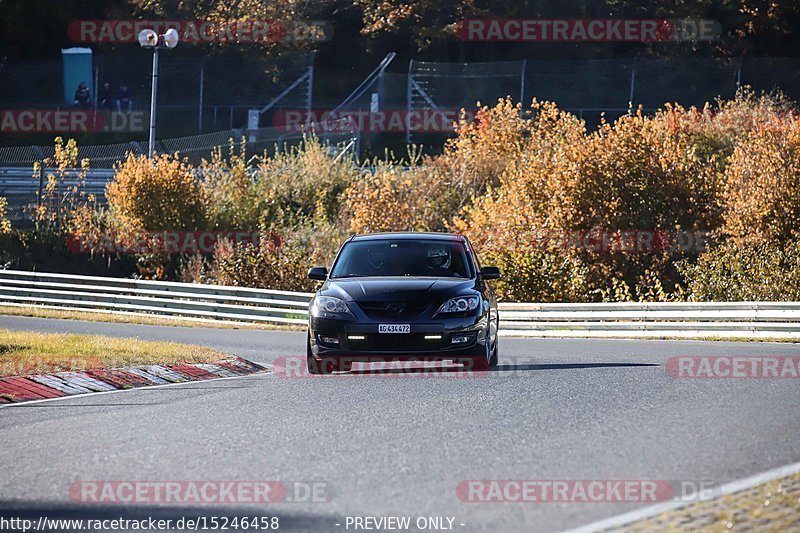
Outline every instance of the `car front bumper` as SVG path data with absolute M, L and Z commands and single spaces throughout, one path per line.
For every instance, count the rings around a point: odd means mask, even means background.
M 457 360 L 463 358 L 485 357 L 487 322 L 485 315 L 414 321 L 399 321 L 379 320 L 371 321 L 343 320 L 311 316 L 309 320 L 311 353 L 318 359 L 330 357 L 357 362 L 396 360 Z M 410 325 L 410 333 L 378 333 L 378 325 L 394 323 Z M 467 342 L 453 343 L 454 338 L 468 337 Z

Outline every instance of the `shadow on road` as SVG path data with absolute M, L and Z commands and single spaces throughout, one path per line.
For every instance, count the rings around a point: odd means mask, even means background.
M 646 367 L 657 367 L 662 365 L 654 363 L 548 363 L 546 364 L 523 364 L 501 365 L 489 371 L 501 372 L 520 371 L 553 370 L 581 369 L 602 368 Z
M 556 363 L 534 364 L 505 364 L 486 371 L 473 372 L 478 375 L 494 372 L 537 371 L 542 370 L 559 370 L 605 368 L 648 367 L 657 367 L 662 365 L 654 363 L 611 363 L 600 362 L 596 363 Z M 474 374 L 463 366 L 449 365 L 440 365 L 436 366 L 393 368 L 358 368 L 339 375 L 366 375 L 421 374 L 448 374 L 453 373 Z
M 376 368 L 356 369 L 343 373 L 343 375 L 380 375 L 403 374 L 437 374 L 460 373 L 465 373 L 469 372 L 460 366 L 428 366 L 426 367 L 392 368 Z

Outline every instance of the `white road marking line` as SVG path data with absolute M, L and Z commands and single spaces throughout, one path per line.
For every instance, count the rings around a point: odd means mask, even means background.
M 162 388 L 174 386 L 181 386 L 191 384 L 209 383 L 226 380 L 238 379 L 258 376 L 273 375 L 271 367 L 265 367 L 270 371 L 266 372 L 258 372 L 246 375 L 240 375 L 229 377 L 221 377 L 212 379 L 191 381 L 153 385 L 108 391 L 83 393 L 53 398 L 34 400 L 16 403 L 0 404 L 0 410 L 7 408 L 18 407 L 24 407 L 29 405 L 55 401 L 81 398 L 132 391 Z
M 598 521 L 576 528 L 564 531 L 564 533 L 590 533 L 627 525 L 637 521 L 649 518 L 667 511 L 679 509 L 695 503 L 700 503 L 704 501 L 709 501 L 771 481 L 792 475 L 800 472 L 800 461 L 760 473 L 747 478 L 736 480 L 714 488 L 710 490 L 709 499 L 689 501 L 666 502 L 646 507 Z

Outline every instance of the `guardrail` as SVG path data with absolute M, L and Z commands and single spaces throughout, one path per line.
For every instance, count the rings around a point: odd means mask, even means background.
M 260 323 L 305 324 L 307 319 L 307 307 L 312 294 L 308 293 L 224 286 L 46 273 L 6 270 L 0 270 L 0 305 L 31 306 L 77 311 L 100 312 L 169 317 L 200 321 L 226 321 Z
M 800 302 L 622 302 L 624 303 L 555 304 L 501 303 L 501 329 L 507 334 L 530 337 L 652 337 L 711 338 L 715 337 L 792 339 L 800 337 Z
M 162 139 L 157 141 L 156 152 L 164 154 L 180 153 L 181 159 L 188 159 L 196 168 L 203 159 L 210 159 L 213 150 L 227 147 L 231 138 L 237 141 L 247 136 L 247 153 L 273 153 L 301 143 L 309 134 L 314 133 L 319 141 L 328 145 L 332 155 L 340 156 L 350 151 L 358 158 L 360 147 L 360 132 L 344 119 L 339 126 L 330 130 L 330 124 L 309 124 L 302 130 L 289 130 L 279 127 L 251 129 L 234 129 L 178 138 Z M 0 187 L 0 195 L 8 200 L 8 218 L 15 223 L 26 223 L 30 221 L 30 211 L 37 203 L 47 182 L 47 175 L 53 168 L 44 166 L 38 174 L 33 171 L 35 162 L 44 163 L 53 154 L 53 147 L 0 147 Z M 94 194 L 98 202 L 103 203 L 105 199 L 105 187 L 115 176 L 114 164 L 125 159 L 127 153 L 144 154 L 141 145 L 136 142 L 81 146 L 79 156 L 88 159 L 92 166 L 87 170 L 82 190 L 89 194 Z M 57 193 L 61 194 L 78 184 L 77 177 L 81 169 L 67 169 L 68 176 L 59 181 Z M 20 166 L 29 161 L 29 166 Z
M 47 184 L 47 175 L 50 169 L 42 169 L 39 173 L 35 173 L 31 167 L 0 167 L 0 195 L 8 200 L 8 216 L 13 222 L 17 222 L 29 219 L 30 215 L 25 213 L 25 209 L 35 205 L 42 194 L 43 189 Z M 87 171 L 85 180 L 82 185 L 82 190 L 89 194 L 93 194 L 101 203 L 104 199 L 105 187 L 114 176 L 114 169 L 91 169 Z M 56 194 L 63 194 L 73 187 L 79 185 L 78 170 L 74 170 L 68 178 L 59 181 Z
M 0 270 L 0 305 L 28 306 L 79 311 L 167 317 L 200 322 L 217 321 L 251 323 L 306 324 L 310 293 L 236 287 L 7 270 Z M 556 304 L 500 303 L 500 329 L 502 335 L 534 337 L 657 337 L 707 338 L 718 337 L 745 338 L 800 338 L 800 302 L 744 302 L 698 303 L 669 302 L 665 303 L 624 303 Z

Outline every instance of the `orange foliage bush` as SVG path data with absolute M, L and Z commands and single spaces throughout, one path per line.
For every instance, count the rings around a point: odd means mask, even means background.
M 457 136 L 446 143 L 441 156 L 420 161 L 412 159 L 410 168 L 404 169 L 395 161 L 376 162 L 376 171 L 364 175 L 350 186 L 344 198 L 344 210 L 349 219 L 349 229 L 353 232 L 407 230 L 446 231 L 452 226 L 452 220 L 489 188 L 497 185 L 506 167 L 517 160 L 529 134 L 527 122 L 521 115 L 521 106 L 506 98 L 499 100 L 495 107 L 480 106 L 471 121 L 464 111 L 455 127 Z
M 304 246 L 299 241 L 288 240 L 277 234 L 262 234 L 259 244 L 223 241 L 217 244 L 214 254 L 214 268 L 219 284 L 287 290 L 308 291 L 314 287 L 314 283 L 306 277 L 308 270 L 313 264 L 313 251 Z
M 303 225 L 307 226 L 335 221 L 339 215 L 342 194 L 358 174 L 357 166 L 350 156 L 336 157 L 327 146 L 314 137 L 307 137 L 300 146 L 275 154 L 273 158 L 263 157 L 256 168 L 256 192 L 260 201 L 260 222 L 262 227 L 273 229 Z
M 542 234 L 568 235 L 572 232 L 601 232 L 611 234 L 627 230 L 655 231 L 705 229 L 714 224 L 718 211 L 718 182 L 716 154 L 706 155 L 694 150 L 686 127 L 699 117 L 695 111 L 669 106 L 650 118 L 639 112 L 625 116 L 613 123 L 603 123 L 597 131 L 587 132 L 583 123 L 573 115 L 559 110 L 554 104 L 533 102 L 533 116 L 526 122 L 529 134 L 517 159 L 510 162 L 500 177 L 498 187 L 464 210 L 464 215 L 453 226 L 469 236 L 492 257 L 502 257 L 504 249 L 540 241 Z M 663 252 L 617 251 L 578 248 L 543 250 L 570 264 L 580 265 L 586 292 L 582 298 L 593 298 L 618 277 L 633 286 L 643 285 L 645 275 L 651 280 L 655 271 L 667 286 L 673 286 L 677 278 L 670 266 L 674 259 Z M 501 294 L 524 294 L 530 299 L 541 299 L 540 290 L 522 279 L 517 286 L 511 279 L 501 282 Z M 562 293 L 565 299 L 575 299 L 573 291 Z
M 191 166 L 176 157 L 168 155 L 157 155 L 151 159 L 130 154 L 125 161 L 117 165 L 115 179 L 107 186 L 106 197 L 108 201 L 111 226 L 122 234 L 134 230 L 158 231 L 167 230 L 183 230 L 192 231 L 204 228 L 206 217 L 203 186 L 195 177 Z
M 558 110 L 555 105 L 547 103 L 542 104 L 534 101 L 532 108 L 536 113 L 523 124 L 528 136 L 518 155 L 506 161 L 495 188 L 490 185 L 487 194 L 477 197 L 474 205 L 466 207 L 461 215 L 453 224 L 456 229 L 465 233 L 479 246 L 491 245 L 502 246 L 511 245 L 521 239 L 532 243 L 531 233 L 544 229 L 563 229 L 573 225 L 572 220 L 575 216 L 576 195 L 584 153 L 580 151 L 586 136 L 585 126 L 573 115 Z
M 244 142 L 237 151 L 235 144 L 231 140 L 227 158 L 223 157 L 223 152 L 220 148 L 213 152 L 210 161 L 204 160 L 197 170 L 203 181 L 204 199 L 210 229 L 217 230 L 251 230 L 257 228 L 262 207 L 255 181 L 248 166 L 247 156 Z
M 737 145 L 725 173 L 725 191 L 724 232 L 740 244 L 754 244 L 768 242 L 779 242 L 800 238 L 800 121 L 789 116 L 782 124 L 765 126 L 751 133 Z
M 441 202 L 446 200 L 449 184 L 442 178 L 442 174 L 426 167 L 413 167 L 407 170 L 395 165 L 379 164 L 373 172 L 365 172 L 360 179 L 355 180 L 345 192 L 342 206 L 344 214 L 349 221 L 348 228 L 351 233 L 362 233 L 384 231 L 430 231 L 443 230 L 446 224 L 442 213 Z
M 443 154 L 437 159 L 437 164 L 450 175 L 451 185 L 464 190 L 469 194 L 479 194 L 489 186 L 496 185 L 507 166 L 518 158 L 523 149 L 527 144 L 529 121 L 523 116 L 521 104 L 514 104 L 510 98 L 503 98 L 493 107 L 483 106 L 479 103 L 473 119 L 469 120 L 467 114 L 462 111 L 461 118 L 455 126 L 456 137 L 446 142 Z
M 638 110 L 589 132 L 578 118 L 551 103 L 534 101 L 529 111 L 502 99 L 494 108 L 480 108 L 473 123 L 462 120 L 442 156 L 405 171 L 389 165 L 353 184 L 344 196 L 350 231 L 454 229 L 468 235 L 487 261 L 503 265 L 510 274 L 498 283 L 500 296 L 507 298 L 555 301 L 562 300 L 666 299 L 683 297 L 682 277 L 674 264 L 683 259 L 696 260 L 702 249 L 596 250 L 586 247 L 549 246 L 545 234 L 557 242 L 574 234 L 618 235 L 626 231 L 710 234 L 719 236 L 724 220 L 727 233 L 738 236 L 749 228 L 763 240 L 793 236 L 798 228 L 797 138 L 793 116 L 783 100 L 742 91 L 733 99 L 699 109 L 668 105 L 650 117 Z
M 174 157 L 160 156 L 153 159 L 131 156 L 117 167 L 116 180 L 107 187 L 108 216 L 84 205 L 69 210 L 68 226 L 89 234 L 106 224 L 116 233 L 145 230 L 260 229 L 266 234 L 281 236 L 260 245 L 220 245 L 212 258 L 197 258 L 183 270 L 188 278 L 214 278 L 223 283 L 301 290 L 313 288 L 304 275 L 309 266 L 328 263 L 346 233 L 417 230 L 462 232 L 470 238 L 485 264 L 498 264 L 505 274 L 497 284 L 499 297 L 509 300 L 559 301 L 664 300 L 688 298 L 773 297 L 774 292 L 760 289 L 765 280 L 792 279 L 800 240 L 800 120 L 781 96 L 757 96 L 745 90 L 729 101 L 719 101 L 699 109 L 670 105 L 649 116 L 638 110 L 588 132 L 582 120 L 551 103 L 534 101 L 527 110 L 505 98 L 492 107 L 480 106 L 471 122 L 463 112 L 455 137 L 446 143 L 442 156 L 425 158 L 411 149 L 408 159 L 373 162 L 374 169 L 359 168 L 350 158 L 333 158 L 330 149 L 313 139 L 271 158 L 246 159 L 244 149 L 224 160 L 220 152 L 199 168 L 203 181 L 197 180 L 193 168 Z M 711 250 L 600 248 L 562 245 L 573 236 L 618 236 L 631 230 L 649 232 L 695 232 L 712 235 Z M 46 198 L 40 220 L 51 225 L 60 198 Z M 77 159 L 73 144 L 60 150 L 66 159 Z
M 44 187 L 39 191 L 38 201 L 33 213 L 33 218 L 38 230 L 45 233 L 58 234 L 68 230 L 75 211 L 94 204 L 94 196 L 87 193 L 85 189 L 86 178 L 90 162 L 86 159 L 79 159 L 77 142 L 72 138 L 65 143 L 61 137 L 56 137 L 54 145 L 54 154 L 42 163 L 34 163 L 34 178 L 48 169 L 43 182 Z
M 5 197 L 0 197 L 0 235 L 7 234 L 11 232 L 11 223 L 6 217 L 7 201 Z

